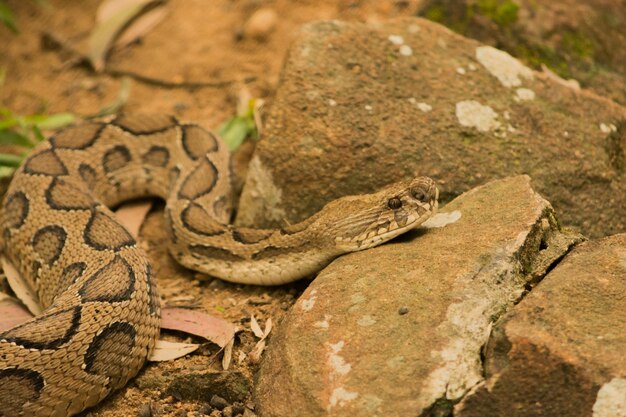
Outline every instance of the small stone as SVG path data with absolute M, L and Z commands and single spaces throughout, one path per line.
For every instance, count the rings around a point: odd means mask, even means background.
M 210 404 L 206 403 L 202 405 L 198 411 L 200 414 L 201 415 L 210 415 L 213 410 L 213 408 Z
M 257 39 L 258 40 L 266 40 L 270 34 L 274 31 L 278 20 L 278 15 L 272 8 L 261 8 L 253 13 L 244 25 L 244 36 Z
M 238 402 L 237 402 L 232 405 L 233 414 L 236 416 L 244 413 L 245 412 L 245 408 L 244 405 Z
M 248 408 L 246 408 L 243 414 L 243 417 L 257 417 L 257 415 L 252 411 Z
M 226 406 L 222 411 L 222 416 L 225 417 L 233 417 L 234 415 L 232 406 Z
M 400 315 L 404 315 L 408 313 L 409 311 L 408 307 L 404 306 L 403 306 L 399 308 L 398 312 Z
M 151 406 L 148 402 L 147 404 L 142 405 L 138 412 L 138 417 L 152 417 L 152 411 Z
M 210 401 L 210 405 L 214 407 L 219 410 L 223 410 L 227 405 L 228 407 L 228 402 L 223 398 L 217 395 L 213 395 Z

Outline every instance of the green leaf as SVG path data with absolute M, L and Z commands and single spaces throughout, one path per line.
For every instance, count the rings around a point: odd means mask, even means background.
M 12 130 L 0 129 L 0 145 L 17 145 L 27 147 L 33 147 L 33 143 L 25 136 L 19 133 Z
M 219 127 L 218 131 L 221 137 L 228 147 L 231 152 L 235 150 L 240 146 L 251 131 L 250 126 L 249 119 L 243 117 L 235 116 L 224 123 Z
M 17 168 L 15 167 L 19 167 L 23 160 L 23 158 L 24 157 L 11 154 L 8 154 L 0 153 L 0 166 L 12 167 Z
M 40 129 L 38 126 L 39 125 L 33 125 L 32 128 L 33 135 L 37 143 L 38 142 L 42 142 L 45 138 Z
M 42 130 L 55 130 L 66 126 L 74 122 L 77 118 L 71 113 L 66 112 L 62 113 L 59 113 L 48 116 L 45 116 L 35 123 L 38 128 Z
M 12 167 L 0 166 L 0 178 L 10 177 L 13 173 L 15 170 L 16 169 Z
M 19 32 L 15 24 L 13 14 L 11 10 L 8 5 L 7 5 L 0 1 L 0 22 L 1 22 L 12 31 L 15 33 L 19 33 Z

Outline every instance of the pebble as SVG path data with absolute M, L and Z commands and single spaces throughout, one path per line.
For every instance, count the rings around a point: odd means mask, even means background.
M 201 415 L 210 415 L 213 409 L 213 408 L 210 404 L 206 403 L 202 405 L 198 411 Z
M 210 404 L 214 407 L 219 410 L 223 410 L 224 408 L 228 406 L 228 402 L 223 398 L 217 395 L 213 395 L 211 399 L 210 400 Z
M 138 417 L 152 417 L 152 412 L 151 407 L 149 403 L 142 405 L 138 413 Z
M 400 315 L 404 315 L 408 313 L 409 311 L 408 307 L 404 306 L 403 306 L 399 308 L 398 312 Z
M 233 414 L 236 416 L 244 413 L 245 412 L 245 408 L 243 405 L 243 404 L 237 402 L 232 405 Z
M 231 406 L 226 406 L 222 411 L 222 416 L 225 417 L 233 417 L 234 413 L 233 414 L 233 410 Z
M 278 15 L 272 8 L 260 8 L 253 13 L 248 19 L 244 25 L 243 33 L 245 37 L 254 38 L 258 40 L 266 40 L 270 34 L 274 31 L 278 20 Z

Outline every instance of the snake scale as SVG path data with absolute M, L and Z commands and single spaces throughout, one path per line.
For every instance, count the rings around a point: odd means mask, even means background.
M 18 269 L 45 309 L 41 315 L 0 334 L 0 416 L 69 416 L 94 405 L 135 376 L 153 348 L 159 331 L 160 304 L 149 260 L 126 229 L 116 222 L 109 208 L 134 197 L 157 196 L 166 200 L 165 217 L 171 238 L 168 243 L 171 255 L 186 267 L 233 282 L 274 286 L 315 273 L 341 254 L 375 246 L 419 225 L 436 211 L 438 192 L 433 181 L 425 176 L 393 184 L 373 194 L 340 198 L 327 204 L 321 211 L 300 223 L 274 230 L 235 227 L 228 224 L 232 210 L 228 152 L 215 135 L 197 125 L 183 123 L 167 115 L 121 115 L 102 120 L 85 122 L 61 131 L 37 146 L 15 174 L 6 195 L 0 219 L 0 237 L 4 256 Z

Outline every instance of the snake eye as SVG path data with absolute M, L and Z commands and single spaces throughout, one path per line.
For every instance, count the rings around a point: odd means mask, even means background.
M 426 196 L 426 193 L 422 189 L 415 187 L 410 190 L 412 196 L 416 199 L 420 201 L 424 201 Z
M 398 209 L 402 207 L 402 202 L 399 198 L 395 197 L 388 200 L 387 204 L 389 208 L 394 210 Z

